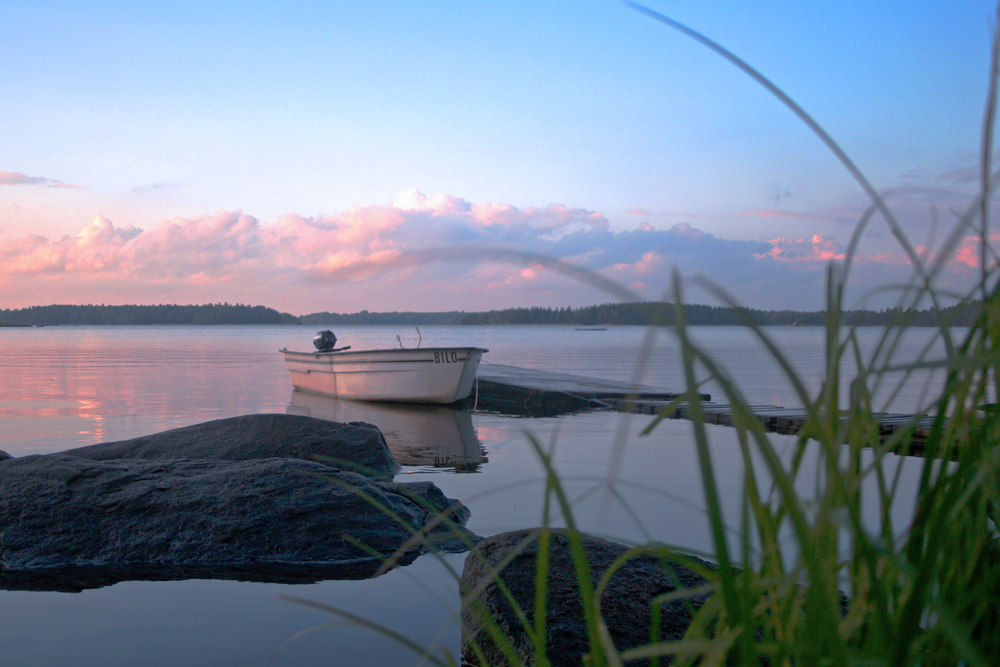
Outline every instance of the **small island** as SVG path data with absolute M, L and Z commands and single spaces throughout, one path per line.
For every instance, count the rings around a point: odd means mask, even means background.
M 254 306 L 238 304 L 217 303 L 200 305 L 60 305 L 35 306 L 21 309 L 0 309 L 0 326 L 31 327 L 36 326 L 67 325 L 249 325 L 301 324 L 297 317 L 260 305 Z

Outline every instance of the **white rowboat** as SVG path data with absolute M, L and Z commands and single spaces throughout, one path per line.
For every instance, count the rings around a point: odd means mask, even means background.
M 425 348 L 319 352 L 294 352 L 282 348 L 286 365 L 291 374 L 293 387 L 301 390 L 323 395 L 357 400 L 410 402 L 447 404 L 467 398 L 471 393 L 481 356 L 489 350 L 473 347 L 427 347 Z

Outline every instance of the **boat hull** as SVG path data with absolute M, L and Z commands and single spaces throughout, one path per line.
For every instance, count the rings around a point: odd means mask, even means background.
M 390 401 L 447 404 L 466 398 L 471 394 L 479 362 L 486 349 L 471 347 L 436 347 L 429 348 L 351 351 L 327 353 L 317 352 L 295 352 L 281 349 L 294 387 L 301 390 L 327 396 L 370 401 Z

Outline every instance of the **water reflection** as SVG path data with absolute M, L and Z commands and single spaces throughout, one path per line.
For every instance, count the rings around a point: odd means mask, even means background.
M 361 421 L 373 424 L 381 430 L 392 453 L 401 465 L 443 468 L 458 472 L 477 472 L 481 464 L 488 461 L 475 429 L 471 409 L 446 406 L 394 403 L 379 403 L 344 400 L 293 390 L 286 413 L 310 416 L 341 422 Z

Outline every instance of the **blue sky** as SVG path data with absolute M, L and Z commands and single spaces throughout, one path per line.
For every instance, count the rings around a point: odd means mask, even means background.
M 619 3 L 585 2 L 257 3 L 5 3 L 0 25 L 0 232 L 0 308 L 55 302 L 252 301 L 291 311 L 584 305 L 609 299 L 531 266 L 465 266 L 391 270 L 400 253 L 429 246 L 483 244 L 556 254 L 621 281 L 646 298 L 658 297 L 675 265 L 686 275 L 705 273 L 753 306 L 819 308 L 824 264 L 841 253 L 866 202 L 860 190 L 822 144 L 779 102 L 714 52 Z M 840 142 L 877 188 L 895 193 L 891 199 L 915 244 L 926 243 L 933 206 L 944 230 L 972 193 L 986 87 L 993 6 L 985 2 L 660 2 L 647 5 L 721 42 L 772 79 L 802 105 Z M 879 222 L 862 247 L 856 296 L 882 279 L 904 280 L 909 269 Z M 164 238 L 185 271 L 163 271 Z M 483 211 L 508 207 L 502 235 Z M 958 262 L 952 279 L 959 285 L 974 267 Z

